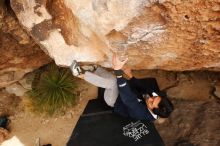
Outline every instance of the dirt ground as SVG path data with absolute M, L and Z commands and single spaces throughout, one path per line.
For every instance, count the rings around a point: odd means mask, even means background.
M 96 87 L 81 80 L 80 83 L 80 91 L 81 91 L 79 99 L 79 103 L 74 107 L 70 109 L 64 113 L 58 116 L 57 114 L 56 116 L 49 118 L 50 117 L 44 118 L 46 117 L 36 116 L 35 114 L 31 113 L 28 111 L 22 111 L 18 112 L 13 116 L 10 117 L 11 121 L 10 126 L 10 134 L 11 142 L 10 139 L 1 144 L 1 146 L 16 146 L 20 146 L 17 142 L 16 145 L 12 144 L 12 140 L 13 142 L 15 135 L 24 146 L 34 146 L 37 139 L 40 138 L 40 143 L 43 144 L 52 144 L 52 146 L 65 146 L 68 140 L 68 139 L 72 132 L 74 126 L 75 126 L 78 119 L 86 105 L 89 99 L 91 99 L 95 98 L 97 93 L 97 89 Z

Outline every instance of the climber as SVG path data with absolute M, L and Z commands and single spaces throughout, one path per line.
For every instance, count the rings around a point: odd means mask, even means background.
M 78 64 L 75 60 L 70 67 L 71 71 L 72 71 L 73 75 L 77 76 L 96 86 L 100 87 L 105 88 L 104 97 L 105 102 L 110 106 L 113 107 L 114 112 L 122 116 L 137 119 L 144 120 L 153 121 L 159 118 L 159 117 L 163 118 L 167 118 L 173 110 L 173 106 L 172 104 L 164 92 L 160 91 L 154 78 L 144 79 L 136 79 L 132 74 L 130 69 L 124 67 L 124 66 L 128 59 L 121 61 L 118 56 L 114 54 L 112 62 L 114 71 L 116 76 L 115 76 L 101 67 L 90 66 L 90 71 L 86 71 L 83 75 L 82 71 L 86 69 L 78 65 Z M 124 72 L 130 79 L 127 80 L 122 76 Z M 147 80 L 148 85 L 143 84 L 142 80 Z

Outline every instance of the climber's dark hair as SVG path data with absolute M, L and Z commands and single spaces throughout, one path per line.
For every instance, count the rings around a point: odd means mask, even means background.
M 153 113 L 157 115 L 162 118 L 166 118 L 169 117 L 169 116 L 174 109 L 174 107 L 170 100 L 167 98 L 166 92 L 161 91 L 161 92 L 158 93 L 158 94 L 161 98 L 161 100 L 158 106 L 158 108 L 154 108 L 153 111 Z

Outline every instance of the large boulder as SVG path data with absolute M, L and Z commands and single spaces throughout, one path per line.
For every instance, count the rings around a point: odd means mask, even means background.
M 177 100 L 173 100 L 174 106 L 175 104 L 175 109 L 169 118 L 164 123 L 159 125 L 157 124 L 156 123 L 156 127 L 164 141 L 166 146 L 199 146 L 197 145 L 204 146 L 219 146 L 220 126 L 219 122 L 220 120 L 220 103 L 215 100 L 203 101 L 197 101 Z
M 220 17 L 220 4 L 219 0 L 189 0 L 185 1 L 177 0 L 79 0 L 11 0 L 11 5 L 19 21 L 27 31 L 43 49 L 46 52 L 55 60 L 56 64 L 63 66 L 69 66 L 73 59 L 79 61 L 96 63 L 106 67 L 111 67 L 111 60 L 112 52 L 117 52 L 121 55 L 128 55 L 130 59 L 128 65 L 135 69 L 159 69 L 179 71 L 190 70 L 199 70 L 203 69 L 220 71 L 220 34 L 220 25 L 219 21 Z
M 50 62 L 51 61 L 50 57 L 43 52 L 43 51 L 33 40 L 25 31 L 19 23 L 14 13 L 11 9 L 9 1 L 5 1 L 3 0 L 1 1 L 0 2 L 0 55 L 1 53 L 0 62 L 0 88 L 3 87 L 7 86 L 21 79 L 27 73 L 41 66 Z

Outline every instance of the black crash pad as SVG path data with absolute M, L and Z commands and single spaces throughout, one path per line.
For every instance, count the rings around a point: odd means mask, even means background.
M 77 124 L 66 146 L 164 146 L 163 140 L 161 138 L 154 126 L 154 124 L 146 121 L 134 120 L 122 117 L 112 113 L 112 109 L 105 104 L 103 99 L 99 98 L 98 99 L 90 100 L 86 107 Z

